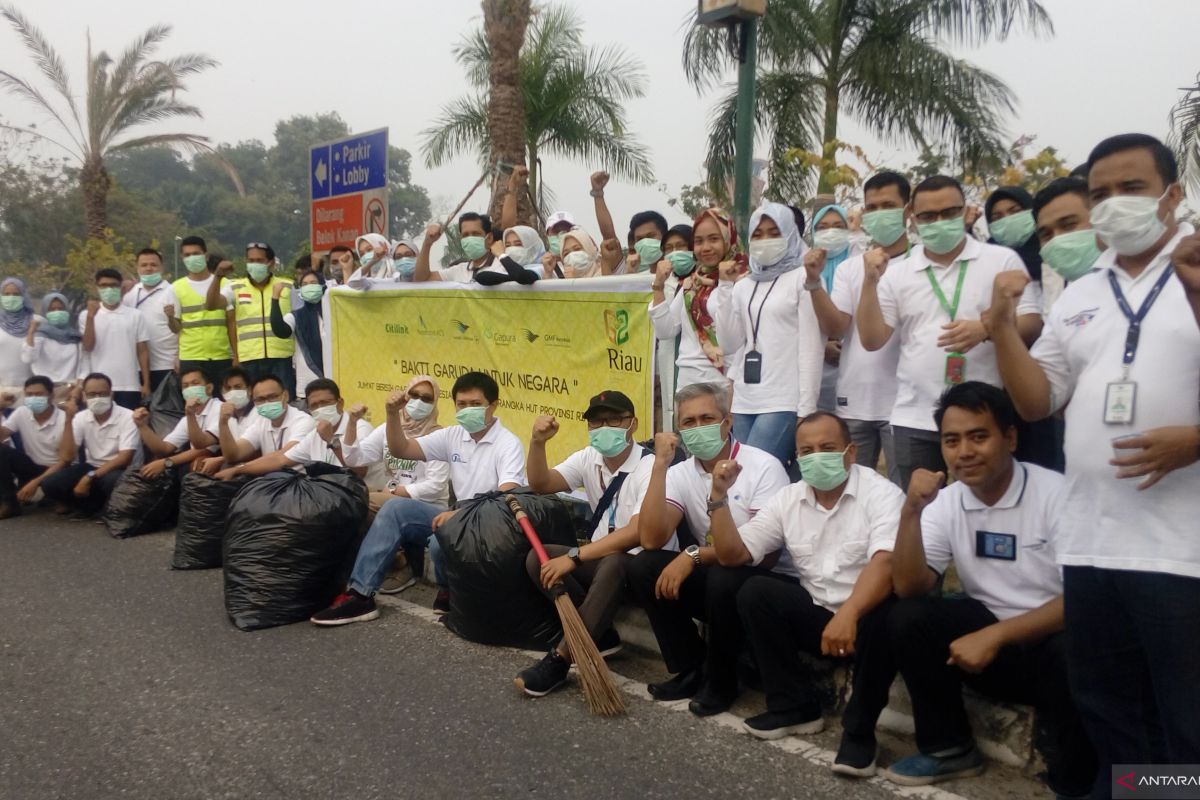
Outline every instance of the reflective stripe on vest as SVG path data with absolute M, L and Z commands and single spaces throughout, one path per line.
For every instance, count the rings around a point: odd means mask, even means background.
M 261 289 L 252 285 L 248 279 L 234 279 L 228 283 L 234 296 L 234 307 L 236 326 L 238 330 L 237 341 L 238 357 L 240 361 L 251 361 L 266 358 L 291 358 L 295 351 L 294 338 L 282 339 L 275 336 L 269 324 L 273 289 L 276 282 L 282 282 L 290 286 L 292 281 L 277 276 L 273 276 Z M 279 301 L 282 314 L 291 313 L 290 292 L 285 292 Z
M 210 311 L 206 309 L 206 296 L 199 294 L 193 287 L 193 282 L 186 276 L 173 282 L 173 287 L 180 304 L 180 315 L 179 358 L 184 361 L 204 361 L 229 359 L 231 355 L 228 333 L 226 329 L 226 313 L 224 309 Z

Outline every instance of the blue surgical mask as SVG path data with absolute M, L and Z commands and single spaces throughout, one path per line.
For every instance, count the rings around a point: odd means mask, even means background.
M 549 251 L 555 255 L 561 255 L 562 247 L 562 242 L 565 235 L 559 234 L 556 234 L 548 236 Z
M 30 396 L 28 395 L 23 398 L 24 405 L 35 415 L 43 413 L 49 408 L 49 398 L 44 396 Z
M 998 243 L 1007 247 L 1016 247 L 1022 244 L 1030 238 L 1036 229 L 1032 211 L 1027 209 L 989 223 L 988 228 L 991 237 Z
M 46 313 L 46 318 L 49 323 L 58 327 L 65 327 L 69 322 L 69 313 L 65 310 L 54 310 Z
M 415 273 L 416 257 L 402 257 L 394 261 L 394 265 L 397 272 L 402 278 L 409 278 Z
M 285 409 L 284 404 L 280 401 L 276 401 L 259 404 L 255 407 L 258 414 L 267 419 L 273 421 L 278 419 L 284 415 Z

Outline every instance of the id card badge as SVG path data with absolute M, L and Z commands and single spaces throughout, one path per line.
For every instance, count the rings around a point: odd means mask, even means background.
M 945 363 L 945 368 L 944 381 L 946 385 L 956 385 L 962 383 L 965 379 L 966 366 L 967 360 L 964 354 L 956 352 L 952 352 L 947 355 Z
M 762 354 L 755 350 L 746 352 L 743 363 L 743 379 L 746 384 L 757 384 L 761 382 Z
M 1119 381 L 1107 383 L 1104 410 L 1104 423 L 1109 424 L 1128 424 L 1133 422 L 1136 396 L 1136 383 L 1132 381 Z
M 1016 561 L 1016 536 L 1012 534 L 994 532 L 983 530 L 976 530 L 976 557 L 1010 561 Z

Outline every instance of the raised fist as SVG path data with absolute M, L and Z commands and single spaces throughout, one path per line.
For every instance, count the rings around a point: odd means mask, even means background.
M 555 436 L 559 429 L 559 423 L 554 417 L 547 415 L 542 415 L 535 420 L 532 431 L 532 441 L 544 443 Z
M 591 187 L 593 191 L 602 192 L 606 187 L 610 179 L 609 173 L 605 171 L 601 170 L 593 173 L 590 177 Z
M 654 436 L 655 456 L 656 460 L 661 463 L 669 463 L 674 460 L 679 444 L 679 437 L 675 433 L 669 432 L 660 432 Z
M 741 465 L 732 459 L 719 461 L 712 473 L 712 492 L 725 496 L 736 481 L 742 469 Z
M 430 223 L 425 230 L 425 240 L 431 243 L 436 241 L 442 236 L 442 226 L 438 223 Z
M 916 469 L 912 475 L 907 494 L 907 504 L 914 510 L 921 510 L 932 503 L 945 482 L 946 476 L 943 471 L 933 472 L 923 469 Z

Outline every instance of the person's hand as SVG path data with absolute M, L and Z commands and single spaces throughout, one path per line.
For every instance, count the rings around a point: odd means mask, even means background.
M 214 274 L 218 277 L 226 277 L 233 273 L 234 267 L 231 261 L 225 261 L 219 264 L 218 264 Z
M 939 338 L 937 344 L 948 352 L 966 353 L 988 338 L 988 332 L 982 320 L 958 320 L 943 325 L 943 332 Z
M 17 498 L 20 503 L 31 503 L 39 488 L 40 482 L 36 479 L 27 483 L 17 491 Z
M 149 382 L 143 382 L 140 389 L 141 399 L 145 402 L 151 395 L 151 390 Z
M 220 405 L 219 412 L 219 420 L 227 422 L 235 416 L 237 409 L 231 402 L 225 401 Z
M 592 173 L 590 177 L 591 189 L 598 193 L 602 193 L 606 187 L 610 179 L 609 173 L 605 171 L 601 170 Z
M 432 529 L 436 531 L 453 517 L 458 511 L 454 509 L 453 509 L 437 514 L 432 521 Z
M 273 299 L 277 300 L 281 298 L 287 286 L 287 285 L 281 282 L 276 282 L 273 287 L 272 294 Z
M 87 318 L 94 318 L 98 312 L 100 305 L 98 300 L 89 299 L 87 305 Z
M 92 483 L 92 479 L 87 475 L 83 475 L 75 485 L 73 493 L 78 498 L 85 498 L 90 494 Z
M 540 578 L 543 587 L 549 590 L 562 581 L 564 577 L 572 572 L 577 566 L 568 556 L 564 555 L 549 560 L 540 567 Z
M 968 231 L 974 228 L 975 224 L 983 214 L 983 209 L 977 205 L 967 205 L 964 210 L 963 218 L 965 227 Z
M 1173 253 L 1171 259 L 1175 266 L 1176 276 L 1187 292 L 1191 294 L 1200 294 L 1200 233 L 1194 233 L 1182 238 Z
M 80 406 L 79 400 L 77 398 L 77 394 L 73 392 L 61 403 L 61 407 L 69 419 L 73 417 L 78 413 Z
M 29 327 L 29 337 L 32 339 L 33 334 L 40 328 L 40 323 L 39 318 L 35 317 L 30 320 Z
M 326 420 L 321 420 L 316 423 L 315 429 L 319 437 L 327 444 L 331 442 L 334 434 L 334 428 L 333 424 Z
M 631 249 L 626 256 L 627 272 L 630 274 L 636 273 L 640 271 L 640 256 L 636 251 Z
M 508 186 L 510 192 L 516 192 L 523 186 L 527 185 L 529 173 L 528 167 L 524 165 L 516 165 L 509 177 Z
M 239 468 L 236 466 L 217 471 L 214 477 L 222 481 L 227 481 L 239 476 Z
M 491 251 L 492 255 L 498 258 L 504 256 L 506 251 L 506 247 L 503 241 L 494 241 L 491 247 Z
M 607 271 L 611 273 L 621 261 L 624 256 L 624 252 L 618 239 L 606 239 L 601 242 L 600 249 L 600 256 L 602 264 L 607 267 Z
M 191 398 L 186 402 L 185 408 L 185 412 L 188 416 L 195 417 L 207 406 L 207 399 Z
M 1016 305 L 1031 280 L 1030 276 L 1023 270 L 1007 270 L 997 274 L 994 280 L 991 306 L 988 313 L 989 326 L 993 329 L 999 325 L 1006 323 L 1015 324 L 1016 316 Z
M 665 283 L 673 272 L 673 266 L 669 260 L 663 259 L 656 264 L 655 276 L 652 288 L 661 292 L 665 287 Z
M 833 617 L 827 624 L 823 631 L 821 641 L 821 655 L 836 657 L 846 657 L 854 654 L 857 634 L 857 616 L 843 607 Z
M 531 438 L 533 442 L 544 443 L 556 435 L 560 427 L 557 419 L 552 416 L 547 415 L 543 415 L 536 418 L 532 429 Z
M 862 228 L 862 222 L 864 211 L 862 207 L 855 207 L 848 212 L 848 228 L 852 233 L 859 232 Z
M 1200 460 L 1200 428 L 1185 425 L 1154 428 L 1133 436 L 1113 442 L 1114 449 L 1132 451 L 1128 454 L 1109 460 L 1110 465 L 1118 467 L 1117 479 L 1147 478 L 1136 487 L 1142 490 L 1150 488 L 1172 471 L 1184 468 Z
M 735 460 L 727 459 L 719 462 L 712 471 L 712 482 L 710 498 L 717 501 L 725 497 L 736 481 L 743 467 Z
M 695 563 L 691 556 L 682 553 L 670 562 L 660 575 L 655 585 L 655 595 L 657 599 L 679 600 L 679 591 L 682 585 L 695 569 Z
M 906 505 L 913 511 L 920 511 L 929 505 L 935 498 L 945 482 L 945 473 L 941 471 L 933 472 L 923 469 L 917 469 L 912 474 L 907 494 Z
M 657 462 L 661 464 L 670 464 L 674 459 L 679 443 L 679 436 L 671 432 L 662 432 L 655 434 L 654 439 L 655 457 Z
M 714 344 L 706 338 L 701 340 L 701 348 L 706 357 L 715 369 L 724 371 L 725 366 L 723 350 L 719 345 Z
M 889 261 L 889 257 L 886 252 L 882 247 L 876 246 L 869 249 L 863 256 L 864 270 L 864 279 L 871 283 L 877 283 L 882 277 Z
M 356 423 L 366 417 L 369 412 L 369 407 L 362 403 L 354 403 L 349 410 L 349 416 L 352 423 Z
M 840 358 L 842 351 L 842 344 L 841 340 L 831 339 L 826 341 L 824 351 L 824 362 L 830 366 L 838 366 L 840 362 Z
M 559 259 L 556 255 L 550 252 L 545 252 L 541 259 L 544 277 L 549 278 L 558 277 L 554 271 Z
M 437 241 L 442 235 L 442 226 L 438 223 L 432 223 L 426 226 L 424 243 L 432 243 Z
M 148 424 L 150 417 L 150 410 L 144 407 L 134 409 L 132 416 L 136 427 L 143 428 Z
M 16 404 L 16 395 L 10 392 L 0 393 L 0 409 L 6 409 L 10 408 Z
M 176 313 L 176 307 L 172 304 L 165 304 L 163 307 L 163 312 L 167 318 L 174 318 Z
M 164 460 L 160 459 L 146 464 L 140 471 L 140 475 L 146 479 L 154 479 L 163 473 L 166 467 Z
M 1004 643 L 995 626 L 991 625 L 956 639 L 950 643 L 947 665 L 956 666 L 968 673 L 978 674 L 988 667 L 994 660 Z
M 218 473 L 223 463 L 223 458 L 219 457 L 214 457 L 199 459 L 196 463 L 197 465 L 195 471 L 199 472 L 205 475 L 214 476 Z
M 232 356 L 231 362 L 233 367 L 240 367 L 240 360 L 237 354 L 235 352 Z
M 803 258 L 803 264 L 808 282 L 815 282 L 822 279 L 822 274 L 826 264 L 827 252 L 822 248 L 814 248 L 807 251 Z
M 390 415 L 399 413 L 402 408 L 406 406 L 408 399 L 407 393 L 400 390 L 394 390 L 389 395 L 386 401 L 385 406 L 386 413 Z
M 735 260 L 721 261 L 718 267 L 721 282 L 726 282 L 731 285 L 737 282 L 741 277 L 738 264 Z

